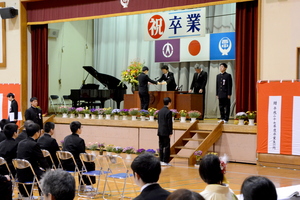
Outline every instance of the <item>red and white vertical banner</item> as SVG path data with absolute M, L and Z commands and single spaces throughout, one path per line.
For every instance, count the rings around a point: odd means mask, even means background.
M 21 100 L 20 93 L 20 84 L 16 84 L 12 83 L 13 84 L 0 84 L 0 119 L 8 119 L 8 116 L 10 104 L 9 100 L 7 99 L 7 95 L 8 93 L 12 93 L 15 95 L 15 99 L 18 103 L 18 110 L 21 111 L 21 105 L 20 98 Z
M 282 82 L 278 81 L 272 82 L 260 82 L 257 84 L 258 96 L 258 104 L 257 109 L 258 113 L 257 118 L 257 152 L 260 153 L 283 154 L 288 155 L 300 155 L 300 82 L 286 81 Z

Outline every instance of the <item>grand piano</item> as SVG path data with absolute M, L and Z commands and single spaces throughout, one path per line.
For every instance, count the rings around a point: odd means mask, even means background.
M 105 101 L 109 99 L 113 99 L 117 104 L 117 108 L 120 108 L 120 104 L 124 99 L 124 95 L 126 92 L 127 86 L 124 84 L 120 84 L 120 80 L 112 76 L 105 74 L 100 73 L 91 66 L 83 66 L 84 69 L 90 74 L 97 80 L 104 85 L 106 89 L 99 89 L 99 85 L 95 84 L 85 84 L 85 80 L 80 89 L 71 89 L 70 99 L 72 100 L 72 107 L 79 107 L 86 106 L 90 108 L 98 106 L 104 108 Z M 98 104 L 97 101 L 101 101 Z

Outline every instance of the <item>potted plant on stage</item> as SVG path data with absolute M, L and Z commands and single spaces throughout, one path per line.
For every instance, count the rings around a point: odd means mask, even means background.
M 131 154 L 134 154 L 135 153 L 135 149 L 132 147 L 127 147 L 123 149 L 123 153 L 124 153 L 128 154 L 126 155 L 126 159 L 131 159 Z
M 138 155 L 145 152 L 145 149 L 141 148 L 142 149 L 138 149 L 136 152 L 137 155 L 138 153 Z
M 105 119 L 108 120 L 110 120 L 111 119 L 112 109 L 111 107 L 107 107 L 109 108 L 104 108 Z
M 144 65 L 144 64 L 138 61 L 133 61 L 128 67 L 125 71 L 122 71 L 121 76 L 122 78 L 121 83 L 127 82 L 127 83 L 131 84 L 131 90 L 133 94 L 135 92 L 133 91 L 138 91 L 138 82 L 137 78 L 142 72 L 142 68 Z
M 123 120 L 127 120 L 127 116 L 129 115 L 129 109 L 121 109 L 120 112 L 121 117 L 122 115 Z
M 196 158 L 196 162 L 195 166 L 197 167 L 201 166 L 200 165 L 202 154 L 203 152 L 200 150 L 198 150 L 194 152 L 194 154 Z
M 195 110 L 192 110 L 188 112 L 188 114 L 191 119 L 191 123 L 195 122 L 197 118 L 201 116 L 201 113 L 199 111 Z
M 99 146 L 98 142 L 89 142 L 87 146 L 87 149 L 92 151 L 91 152 L 91 153 L 96 156 L 97 154 L 96 155 L 96 151 L 98 148 L 98 144 Z
M 145 121 L 146 118 L 149 114 L 148 110 L 145 110 L 143 109 L 139 111 L 139 115 L 141 116 L 141 121 Z
M 257 112 L 255 111 L 248 111 L 246 112 L 249 122 L 248 126 L 249 125 L 250 126 L 254 126 L 254 124 L 255 126 L 254 121 L 256 117 Z
M 112 153 L 115 146 L 112 144 L 110 144 L 106 146 L 106 155 L 111 156 Z
M 60 110 L 62 114 L 62 118 L 68 118 L 68 114 L 69 108 L 66 106 L 62 106 L 61 105 Z
M 98 110 L 94 108 L 92 108 L 91 110 L 90 108 L 91 118 L 92 119 L 96 119 L 98 114 Z
M 178 112 L 176 109 L 170 109 L 170 110 L 172 113 L 172 119 L 174 123 L 175 116 L 179 113 Z
M 98 116 L 98 119 L 103 119 L 104 111 L 106 111 L 102 108 L 98 108 L 96 109 L 98 113 L 99 118 Z
M 153 149 L 148 149 L 144 152 L 146 152 L 154 154 L 157 152 Z
M 117 146 L 113 148 L 113 152 L 117 154 L 118 156 L 121 152 L 122 154 L 123 148 L 119 146 L 118 146 Z
M 99 150 L 99 154 L 102 155 L 103 155 L 103 151 L 105 147 L 105 143 L 99 143 L 98 146 Z
M 148 108 L 149 116 L 149 121 L 154 121 L 154 119 L 155 111 L 158 109 L 154 108 L 150 107 L 152 108 Z
M 76 108 L 76 115 L 77 113 L 78 117 L 76 117 L 80 119 L 83 118 L 83 114 L 85 113 L 84 108 L 80 107 Z
M 113 109 L 112 112 L 113 117 L 114 115 L 114 120 L 119 120 L 120 113 L 120 109 Z
M 247 114 L 244 112 L 238 112 L 236 115 L 236 117 L 239 121 L 238 125 L 244 125 L 244 120 L 247 118 Z
M 87 106 L 84 111 L 85 116 L 84 119 L 90 119 L 90 116 L 91 112 L 88 108 Z
M 76 108 L 75 107 L 71 107 L 70 109 L 69 107 L 70 118 L 75 118 L 76 116 L 75 117 L 76 113 Z
M 180 117 L 180 122 L 183 123 L 187 122 L 186 121 L 187 111 L 185 110 L 180 110 L 179 112 L 181 119 Z
M 135 121 L 136 119 L 136 117 L 139 113 L 139 109 L 137 108 L 130 108 L 129 111 L 129 115 L 131 116 L 131 120 Z

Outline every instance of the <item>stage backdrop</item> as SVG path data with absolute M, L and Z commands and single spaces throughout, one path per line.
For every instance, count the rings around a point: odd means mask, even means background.
M 8 93 L 13 93 L 15 96 L 15 98 L 18 103 L 19 108 L 18 106 L 19 111 L 21 111 L 20 98 L 20 84 L 0 84 L 0 119 L 8 119 L 8 107 L 10 106 L 10 102 L 8 101 L 7 97 L 6 97 Z
M 287 81 L 269 82 L 260 82 L 257 84 L 258 88 L 258 110 L 257 121 L 258 125 L 257 138 L 257 152 L 260 153 L 283 154 L 290 155 L 300 155 L 300 82 Z

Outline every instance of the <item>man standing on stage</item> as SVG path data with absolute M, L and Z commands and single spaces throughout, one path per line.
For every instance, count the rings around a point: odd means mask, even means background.
M 18 119 L 18 104 L 13 93 L 8 93 L 7 96 L 8 100 L 11 101 L 9 112 L 10 115 L 12 112 L 14 117 L 11 120 L 9 115 L 8 117 L 8 120 L 13 123 L 17 123 Z
M 148 110 L 149 103 L 150 97 L 148 91 L 148 82 L 155 84 L 158 84 L 158 82 L 150 79 L 147 74 L 148 74 L 149 70 L 149 68 L 145 66 L 142 69 L 142 73 L 138 76 L 139 88 L 139 95 L 141 103 L 141 109 Z
M 43 125 L 42 110 L 36 106 L 38 106 L 38 99 L 36 97 L 32 97 L 30 100 L 31 104 L 31 107 L 26 110 L 25 113 L 25 119 L 28 120 L 32 120 L 33 122 L 38 124 L 39 125 L 41 129 L 43 129 Z
M 163 65 L 161 68 L 162 73 L 163 73 L 160 79 L 156 80 L 159 82 L 162 82 L 162 85 L 163 84 L 167 84 L 167 91 L 175 91 L 177 86 L 175 82 L 174 75 L 172 72 L 169 72 L 169 67 L 167 65 Z M 163 82 L 161 81 L 165 81 Z
M 232 93 L 232 79 L 231 74 L 230 74 L 226 72 L 227 68 L 227 64 L 225 63 L 221 63 L 220 66 L 220 71 L 221 73 L 217 75 L 216 84 L 216 95 L 219 100 L 219 107 L 221 116 L 221 120 L 218 122 L 224 121 L 224 123 L 228 123 L 230 112 L 230 100 Z
M 159 144 L 159 152 L 161 164 L 163 166 L 170 166 L 169 162 L 170 158 L 170 138 L 173 132 L 172 112 L 169 109 L 169 108 L 171 104 L 171 98 L 167 97 L 163 99 L 164 107 L 158 111 L 158 128 Z

